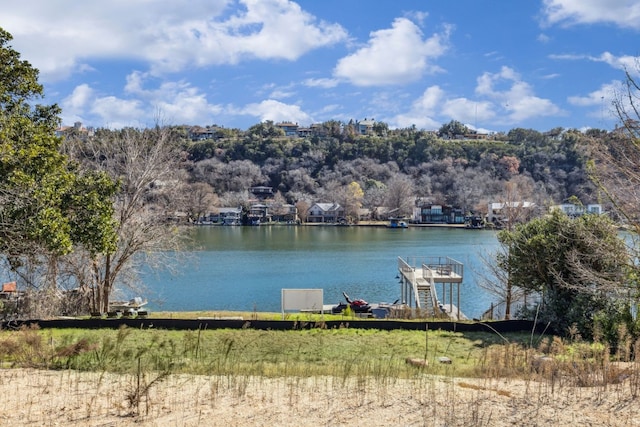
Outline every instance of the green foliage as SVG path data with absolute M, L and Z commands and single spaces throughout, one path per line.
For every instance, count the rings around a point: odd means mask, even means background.
M 442 137 L 446 137 L 453 138 L 451 137 L 461 136 L 470 133 L 469 128 L 460 122 L 456 120 L 451 120 L 448 124 L 444 124 L 438 131 L 438 135 Z
M 308 138 L 283 137 L 279 129 L 269 122 L 257 124 L 242 135 L 187 144 L 188 157 L 197 164 L 213 157 L 227 164 L 236 161 L 250 161 L 260 168 L 267 180 L 259 184 L 274 186 L 285 195 L 290 191 L 298 191 L 296 183 L 281 178 L 294 168 L 318 183 L 319 189 L 326 185 L 325 176 L 337 178 L 344 183 L 357 179 L 362 187 L 370 176 L 356 177 L 350 176 L 345 164 L 367 161 L 384 166 L 389 174 L 401 173 L 411 177 L 418 187 L 423 176 L 434 183 L 433 191 L 447 196 L 446 203 L 464 205 L 469 200 L 460 200 L 459 185 L 477 187 L 473 194 L 478 199 L 494 198 L 506 181 L 518 175 L 537 182 L 540 196 L 562 201 L 573 193 L 588 203 L 592 201 L 593 187 L 586 174 L 582 134 L 571 131 L 555 130 L 545 133 L 527 129 L 515 129 L 507 135 L 493 135 L 485 139 L 452 139 L 440 138 L 437 133 L 412 128 L 404 129 L 389 129 L 382 123 L 372 135 L 361 135 L 348 131 L 353 127 L 338 121 L 330 121 L 314 127 L 314 135 Z M 456 166 L 445 173 L 433 169 L 439 162 L 448 162 Z M 454 127 L 460 135 L 473 133 L 460 124 L 451 123 L 443 127 Z M 220 195 L 226 192 L 224 180 L 217 180 L 214 190 Z M 471 184 L 460 184 L 461 178 L 466 172 Z
M 616 229 L 608 218 L 598 215 L 584 215 L 573 220 L 557 210 L 549 217 L 534 219 L 528 223 L 516 226 L 513 231 L 505 230 L 499 233 L 498 239 L 509 250 L 498 259 L 499 267 L 507 272 L 513 286 L 540 293 L 542 301 L 540 310 L 525 314 L 532 318 L 536 316 L 541 322 L 550 322 L 551 326 L 560 332 L 565 332 L 574 326 L 585 339 L 592 339 L 595 328 L 603 331 L 607 339 L 613 340 L 617 328 L 622 322 L 634 331 L 627 301 L 619 298 L 628 296 L 632 284 L 629 280 L 633 267 L 624 242 L 618 235 Z
M 75 244 L 83 244 L 93 251 L 113 251 L 114 241 L 111 199 L 117 187 L 108 177 L 100 174 L 79 174 L 76 167 L 61 151 L 61 139 L 53 134 L 59 123 L 59 106 L 32 105 L 43 96 L 43 87 L 37 82 L 38 72 L 26 61 L 20 60 L 20 54 L 8 46 L 12 36 L 0 28 L 0 215 L 3 220 L 0 226 L 0 252 L 12 260 L 17 260 L 21 257 L 41 257 L 49 254 L 62 255 L 71 252 Z

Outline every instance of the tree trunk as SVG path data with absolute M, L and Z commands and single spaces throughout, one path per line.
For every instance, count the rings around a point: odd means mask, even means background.
M 101 307 L 100 301 L 101 301 L 99 293 L 100 280 L 99 263 L 95 256 L 92 260 L 92 264 L 93 276 L 91 284 L 91 308 L 92 312 L 102 312 Z
M 505 297 L 505 320 L 509 320 L 511 319 L 511 315 L 512 293 L 512 286 L 509 278 L 508 277 L 507 282 Z
M 112 280 L 110 272 L 111 264 L 111 255 L 107 254 L 105 257 L 105 273 L 104 278 L 102 284 L 101 295 L 102 311 L 106 313 L 109 311 L 109 301 L 112 284 L 111 282 Z

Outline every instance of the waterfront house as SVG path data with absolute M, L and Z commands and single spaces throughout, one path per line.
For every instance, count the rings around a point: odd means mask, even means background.
M 307 222 L 314 223 L 334 223 L 338 222 L 342 219 L 344 219 L 345 211 L 343 207 L 336 203 L 316 203 L 308 210 Z
M 528 201 L 520 201 L 518 202 L 494 202 L 488 204 L 487 217 L 487 222 L 492 223 L 498 226 L 503 226 L 509 222 L 519 222 L 526 221 L 532 217 L 535 212 L 536 204 Z
M 271 217 L 269 213 L 269 207 L 265 204 L 260 203 L 256 204 L 251 204 L 248 215 L 248 221 L 250 225 L 258 225 L 261 223 L 271 222 Z
M 419 207 L 418 217 L 416 218 L 418 222 L 426 224 L 465 224 L 465 217 L 461 208 L 456 208 L 452 206 L 435 204 L 431 204 L 429 205 L 424 205 Z
M 269 203 L 269 213 L 272 221 L 277 222 L 295 223 L 298 219 L 298 211 L 296 205 L 289 204 Z
M 570 217 L 576 217 L 580 216 L 584 214 L 595 214 L 599 215 L 603 213 L 602 205 L 598 204 L 589 204 L 585 206 L 580 204 L 566 203 L 558 205 L 552 206 L 550 209 L 551 211 L 556 210 L 560 210 Z
M 242 225 L 242 208 L 238 207 L 237 208 L 231 207 L 221 207 L 217 209 L 217 214 L 210 214 L 209 218 L 211 219 L 211 222 L 218 223 L 224 225 Z

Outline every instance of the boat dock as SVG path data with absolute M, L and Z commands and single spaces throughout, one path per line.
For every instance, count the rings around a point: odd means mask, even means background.
M 401 300 L 408 306 L 419 310 L 428 316 L 437 317 L 447 317 L 453 320 L 464 320 L 468 318 L 460 311 L 460 286 L 463 281 L 464 269 L 463 264 L 449 257 L 410 257 L 404 258 L 398 256 L 398 264 L 399 278 L 401 282 Z M 437 285 L 441 286 L 441 299 L 438 297 Z

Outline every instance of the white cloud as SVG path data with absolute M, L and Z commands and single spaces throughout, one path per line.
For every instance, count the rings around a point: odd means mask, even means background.
M 276 100 L 268 99 L 258 103 L 247 104 L 245 107 L 235 112 L 237 114 L 250 115 L 258 118 L 262 121 L 269 120 L 276 122 L 281 122 L 285 121 L 303 124 L 311 124 L 313 121 L 311 117 L 301 109 L 299 105 L 286 104 Z
M 90 111 L 92 115 L 99 117 L 101 122 L 107 127 L 112 128 L 120 128 L 130 126 L 136 127 L 139 126 L 148 126 L 154 123 L 141 123 L 141 118 L 145 117 L 145 112 L 140 101 L 136 100 L 127 100 L 118 98 L 113 95 L 94 99 Z
M 568 102 L 573 105 L 583 107 L 588 107 L 597 106 L 602 107 L 603 104 L 610 105 L 613 100 L 624 90 L 624 86 L 622 82 L 618 81 L 613 81 L 603 85 L 597 90 L 590 93 L 586 96 L 572 96 L 568 97 Z
M 124 92 L 129 97 L 125 98 L 113 96 L 102 96 L 86 84 L 79 85 L 74 90 L 61 104 L 63 111 L 62 118 L 65 123 L 80 121 L 87 123 L 100 123 L 112 128 L 137 125 L 150 126 L 160 119 L 172 124 L 185 124 L 208 123 L 212 122 L 214 116 L 221 114 L 224 110 L 222 106 L 209 103 L 205 95 L 196 88 L 183 81 L 173 82 L 163 82 L 157 88 L 149 89 L 144 87 L 149 76 L 145 73 L 135 72 L 128 76 Z
M 182 83 L 176 84 L 163 84 L 158 91 L 160 94 L 152 105 L 171 123 L 211 123 L 214 117 L 222 111 L 221 106 L 209 104 L 204 94 L 200 93 L 196 88 L 190 87 Z
M 550 59 L 563 60 L 586 60 L 594 62 L 600 62 L 605 63 L 616 69 L 625 70 L 634 75 L 640 75 L 640 64 L 638 57 L 626 55 L 624 56 L 616 56 L 607 51 L 598 56 L 569 54 L 562 54 L 550 55 Z
M 496 115 L 495 111 L 495 106 L 493 103 L 486 101 L 476 101 L 465 98 L 455 98 L 446 101 L 443 106 L 442 113 L 450 118 L 466 123 L 472 124 L 472 128 L 476 128 L 478 122 L 483 123 L 494 120 Z
M 401 128 L 410 127 L 414 125 L 418 128 L 423 129 L 438 129 L 442 124 L 433 118 L 437 113 L 440 105 L 442 104 L 445 93 L 439 86 L 433 86 L 426 89 L 420 97 L 413 102 L 409 111 L 397 115 L 391 119 L 391 126 Z
M 543 12 L 545 16 L 546 20 L 549 24 L 564 24 L 568 25 L 579 24 L 608 23 L 612 23 L 621 27 L 640 29 L 640 3 L 636 1 L 624 0 L 544 0 Z
M 409 111 L 396 116 L 392 121 L 397 127 L 407 127 L 414 124 L 419 128 L 435 130 L 439 128 L 442 124 L 453 119 L 465 123 L 469 123 L 471 128 L 475 128 L 478 123 L 486 123 L 495 119 L 496 115 L 495 110 L 495 106 L 492 102 L 471 100 L 463 97 L 452 98 L 448 98 L 448 94 L 438 86 L 432 86 L 425 90 L 423 94 L 413 102 Z
M 617 123 L 619 119 L 613 103 L 618 103 L 621 107 L 627 111 L 632 111 L 632 106 L 630 105 L 628 97 L 624 96 L 626 88 L 623 82 L 615 80 L 608 83 L 604 84 L 598 89 L 589 93 L 585 96 L 574 96 L 568 97 L 568 102 L 572 105 L 585 108 L 587 109 L 587 116 L 600 120 L 599 125 L 606 127 L 606 124 Z
M 295 96 L 296 92 L 294 91 L 289 91 L 282 89 L 277 89 L 273 91 L 272 91 L 268 98 L 280 99 L 289 98 Z
M 540 78 L 546 80 L 550 80 L 558 78 L 562 75 L 558 73 L 549 73 L 551 74 L 541 75 Z
M 145 117 L 151 117 L 159 113 L 170 123 L 210 123 L 214 116 L 221 113 L 223 109 L 220 105 L 210 104 L 205 95 L 197 88 L 184 81 L 173 82 L 169 81 L 162 82 L 157 88 L 148 89 L 143 86 L 151 79 L 147 73 L 133 72 L 128 76 L 125 91 L 128 95 L 134 96 L 143 101 L 146 109 Z
M 633 56 L 620 56 L 618 57 L 608 52 L 604 52 L 600 57 L 590 59 L 594 61 L 598 61 L 606 63 L 614 68 L 622 70 L 626 70 L 635 75 L 640 75 L 640 64 L 637 57 Z
M 94 91 L 87 84 L 83 84 L 76 87 L 71 94 L 62 100 L 60 104 L 62 108 L 62 117 L 63 123 L 67 123 L 83 122 L 85 117 L 87 117 L 86 110 L 91 107 L 91 103 L 94 97 Z
M 505 115 L 501 121 L 510 124 L 517 124 L 525 120 L 538 117 L 561 115 L 565 113 L 550 100 L 537 97 L 529 84 L 521 80 L 519 74 L 509 67 L 502 67 L 499 73 L 484 73 L 477 79 L 476 94 L 487 98 L 498 105 L 505 111 Z
M 549 43 L 551 39 L 550 38 L 548 35 L 544 34 L 539 34 L 537 38 L 538 41 L 542 43 Z
M 74 114 L 80 110 L 87 106 L 93 96 L 93 90 L 87 84 L 83 84 L 76 87 L 70 95 L 63 100 L 61 104 L 62 108 L 66 111 L 72 111 Z
M 246 58 L 294 60 L 311 50 L 346 40 L 347 32 L 339 25 L 320 21 L 300 8 L 298 4 L 288 0 L 237 0 L 243 7 L 231 16 L 225 16 L 232 0 L 154 0 L 153 5 L 145 1 L 78 2 L 74 0 L 37 0 L 26 2 L 17 2 L 10 8 L 3 8 L 3 28 L 14 35 L 13 47 L 41 71 L 43 80 L 61 79 L 73 73 L 92 69 L 87 63 L 97 59 L 128 59 L 147 62 L 153 72 L 178 71 L 187 67 L 237 63 Z
M 439 69 L 428 61 L 441 55 L 446 51 L 450 28 L 449 27 L 441 34 L 436 34 L 424 41 L 422 32 L 418 26 L 406 18 L 397 18 L 393 23 L 391 28 L 371 32 L 368 44 L 350 55 L 339 60 L 334 70 L 334 77 L 348 81 L 359 86 L 370 86 L 394 84 L 403 84 L 418 80 L 427 72 L 433 72 Z
M 323 78 L 311 78 L 303 80 L 303 84 L 306 86 L 311 87 L 332 88 L 337 86 L 339 82 L 337 79 Z

